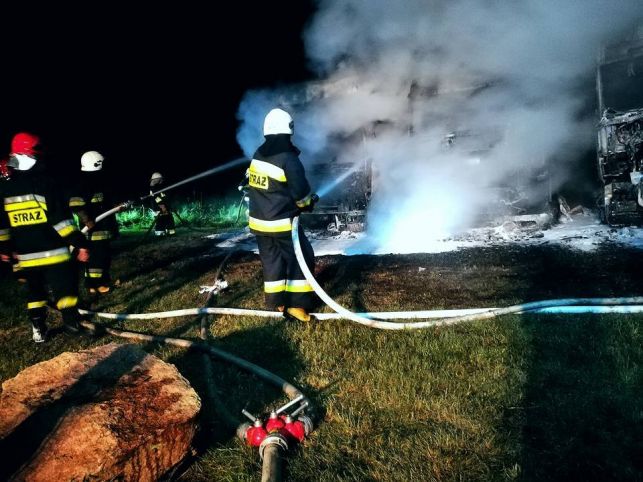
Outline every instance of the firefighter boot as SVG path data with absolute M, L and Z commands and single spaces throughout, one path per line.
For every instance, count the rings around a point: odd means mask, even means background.
M 87 287 L 89 293 L 93 295 L 99 294 L 108 294 L 111 290 L 111 283 L 105 281 L 105 280 L 98 281 L 100 282 Z
M 78 311 L 74 312 L 63 312 L 63 323 L 64 329 L 67 333 L 72 334 L 76 334 L 80 333 L 82 328 L 79 322 Z
M 286 319 L 293 321 L 300 321 L 309 322 L 316 321 L 316 318 L 308 313 L 304 308 L 294 307 L 289 307 L 283 312 Z
M 42 343 L 46 341 L 48 329 L 46 323 L 47 313 L 45 307 L 41 307 L 30 310 L 29 316 L 32 324 L 32 338 L 35 343 Z
M 46 323 L 42 320 L 32 320 L 32 338 L 35 343 L 45 343 L 47 336 L 47 328 Z

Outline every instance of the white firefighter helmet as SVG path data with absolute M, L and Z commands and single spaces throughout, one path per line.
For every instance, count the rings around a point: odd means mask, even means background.
M 101 170 L 104 158 L 99 152 L 95 151 L 86 151 L 81 157 L 81 170 L 89 172 Z
M 263 131 L 264 136 L 278 134 L 293 134 L 293 119 L 289 113 L 279 108 L 274 108 L 265 116 Z
M 158 184 L 162 182 L 163 181 L 163 177 L 161 173 L 157 172 L 154 172 L 151 176 L 150 181 L 150 185 L 153 186 Z

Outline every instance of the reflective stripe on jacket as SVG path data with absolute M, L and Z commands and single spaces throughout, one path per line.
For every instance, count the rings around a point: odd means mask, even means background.
M 266 136 L 266 142 L 255 153 L 246 173 L 248 179 L 249 211 L 249 228 L 254 234 L 274 236 L 286 236 L 290 234 L 292 218 L 299 213 L 298 203 L 304 202 L 311 192 L 309 183 L 306 178 L 304 168 L 298 156 L 299 150 L 290 143 L 289 136 L 278 139 L 268 139 L 275 136 Z
M 26 171 L 15 170 L 11 179 L 0 184 L 0 242 L 7 244 L 11 251 L 17 253 L 21 268 L 53 264 L 70 260 L 69 244 L 82 248 L 87 246 L 87 242 L 76 226 L 61 187 L 37 165 Z

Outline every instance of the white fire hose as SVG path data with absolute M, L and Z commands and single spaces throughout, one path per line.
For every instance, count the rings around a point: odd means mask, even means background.
M 580 309 L 580 305 L 596 306 L 601 308 L 605 305 L 615 308 L 617 307 L 612 305 L 632 305 L 643 304 L 643 297 L 607 298 L 578 298 L 538 301 L 501 308 L 491 308 L 464 314 L 459 314 L 430 321 L 406 323 L 399 323 L 377 320 L 374 313 L 356 314 L 343 307 L 333 300 L 321 287 L 315 279 L 309 269 L 304 258 L 299 239 L 299 216 L 293 218 L 292 229 L 292 239 L 298 263 L 306 279 L 313 288 L 316 294 L 331 308 L 344 318 L 374 328 L 391 330 L 420 329 L 453 324 L 457 323 L 487 319 L 507 314 L 523 313 L 529 311 L 554 309 L 553 313 L 561 313 L 560 309 L 573 306 Z M 428 318 L 426 314 L 431 312 L 414 312 L 423 314 L 413 318 Z M 641 312 L 641 307 L 637 306 L 635 312 Z M 627 310 L 632 310 L 632 306 L 627 306 Z
M 354 313 L 335 302 L 321 287 L 314 278 L 305 261 L 299 239 L 299 217 L 294 217 L 292 228 L 292 239 L 298 263 L 306 279 L 311 284 L 316 294 L 337 313 L 318 313 L 314 315 L 320 320 L 339 319 L 347 319 L 372 328 L 392 330 L 418 329 L 493 318 L 503 315 L 530 312 L 548 314 L 579 313 L 643 313 L 643 297 L 597 298 L 573 298 L 532 302 L 501 308 L 482 308 L 451 310 L 432 310 L 397 312 Z M 298 388 L 274 374 L 258 366 L 224 351 L 213 347 L 207 343 L 120 330 L 109 327 L 100 327 L 108 333 L 115 336 L 151 342 L 157 342 L 200 350 L 224 361 L 230 362 L 281 388 L 291 400 L 306 399 Z M 90 314 L 103 318 L 117 320 L 167 318 L 171 317 L 215 314 L 239 316 L 256 316 L 268 318 L 283 318 L 283 313 L 271 311 L 220 307 L 203 307 L 142 314 L 122 314 L 94 312 L 85 310 L 78 310 L 82 314 Z M 264 460 L 262 468 L 262 480 L 277 480 L 281 478 L 280 463 L 281 453 L 277 445 L 273 444 L 263 452 Z M 127 206 L 125 203 L 97 217 L 96 222 L 112 214 Z M 399 323 L 383 320 L 400 319 L 430 319 L 435 318 L 430 321 Z M 85 327 L 96 331 L 100 325 L 88 322 L 81 322 Z
M 125 209 L 132 204 L 129 202 L 125 202 L 97 216 L 94 221 L 96 223 L 100 221 L 113 214 L 117 213 L 123 209 Z M 88 225 L 82 228 L 81 232 L 84 234 L 89 230 Z

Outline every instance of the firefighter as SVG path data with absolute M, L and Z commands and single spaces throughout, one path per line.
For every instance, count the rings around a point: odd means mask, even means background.
M 175 228 L 175 224 L 168 197 L 166 193 L 162 192 L 155 195 L 153 193 L 162 189 L 164 184 L 164 179 L 161 173 L 155 171 L 150 178 L 150 193 L 153 197 L 155 211 L 154 228 L 155 235 L 159 236 L 168 235 L 173 235 L 176 233 Z
M 114 204 L 102 169 L 104 161 L 103 155 L 96 151 L 87 151 L 81 157 L 81 173 L 79 179 L 71 189 L 69 200 L 69 206 L 76 215 L 81 229 L 87 228 L 85 235 L 89 242 L 91 257 L 85 265 L 85 286 L 91 294 L 105 294 L 109 292 L 112 286 L 110 273 L 111 259 L 111 240 L 118 236 L 118 225 L 114 214 L 96 222 L 96 217 L 112 208 Z
M 12 170 L 13 170 L 8 164 L 8 159 L 6 158 L 2 158 L 4 159 L 0 159 L 0 180 L 8 180 L 11 178 Z
M 268 308 L 280 310 L 287 319 L 308 321 L 312 319 L 310 312 L 317 300 L 312 286 L 307 282 L 297 262 L 291 236 L 292 218 L 304 210 L 312 210 L 316 197 L 311 191 L 303 166 L 298 156 L 301 151 L 292 144 L 293 120 L 289 113 L 279 108 L 270 111 L 265 117 L 263 129 L 265 140 L 255 153 L 247 171 L 249 202 L 249 229 L 256 237 L 263 268 L 265 301 Z M 300 226 L 299 236 L 303 253 L 310 271 L 314 270 L 314 251 Z
M 13 172 L 13 168 L 8 165 L 9 158 L 4 158 L 0 160 L 0 181 L 6 181 L 10 180 Z M 24 278 L 20 273 L 20 269 L 19 264 L 15 258 L 10 257 L 9 262 L 11 265 L 12 271 L 15 277 L 18 281 L 22 283 L 27 282 Z M 9 241 L 9 233 L 8 228 L 4 229 L 0 229 L 0 244 L 4 241 Z
M 39 137 L 22 131 L 13 137 L 8 165 L 13 169 L 10 181 L 0 183 L 0 199 L 3 205 L 0 215 L 0 231 L 4 240 L 0 245 L 3 262 L 16 259 L 26 282 L 28 294 L 27 312 L 32 324 L 33 340 L 37 343 L 45 342 L 47 334 L 46 320 L 49 289 L 56 307 L 61 312 L 65 329 L 69 333 L 78 333 L 80 329 L 78 308 L 78 280 L 76 267 L 73 265 L 69 245 L 77 247 L 77 259 L 84 263 L 89 257 L 86 239 L 77 229 L 66 201 L 53 181 L 43 171 L 43 163 L 38 161 L 40 154 L 38 149 Z

